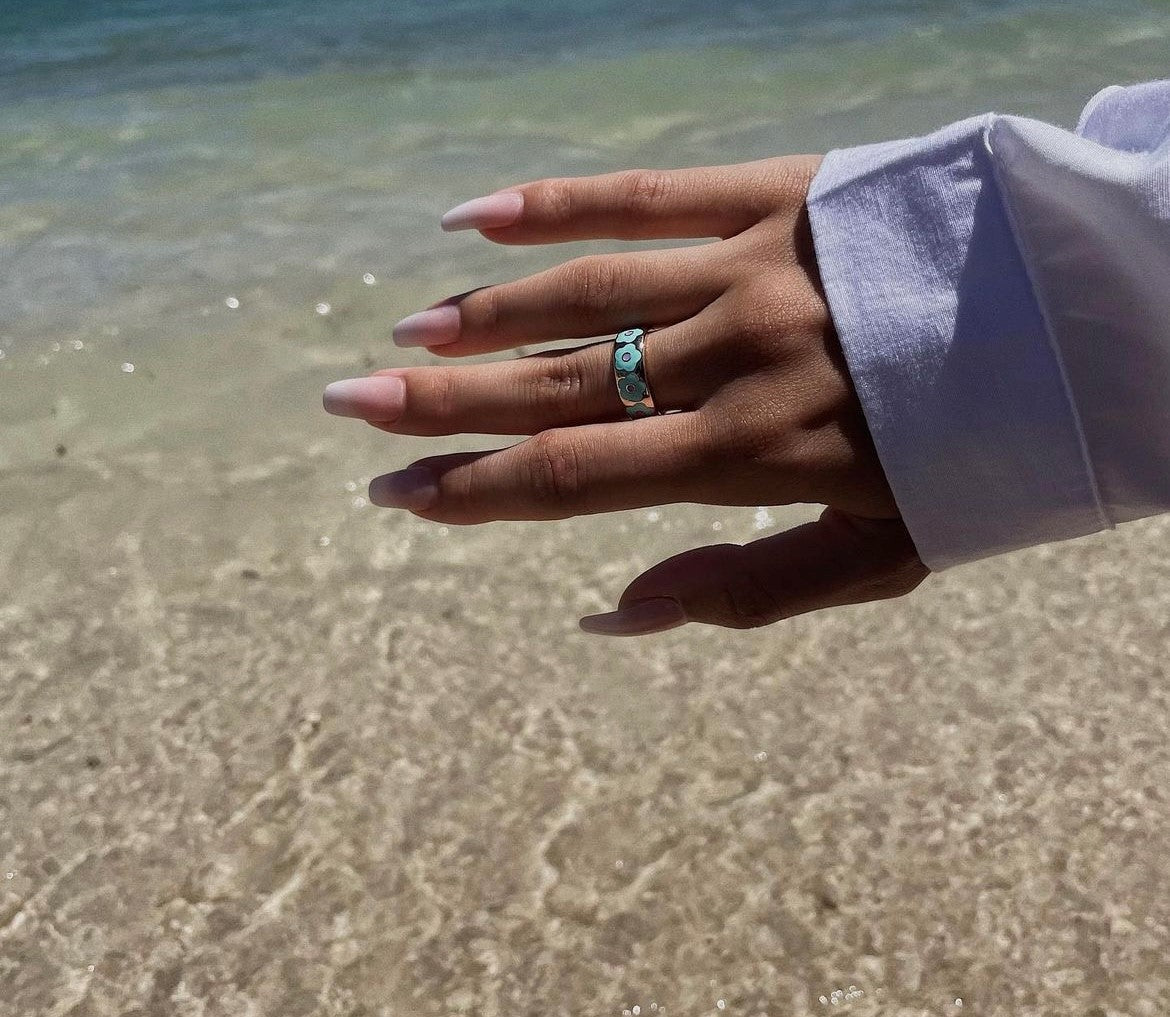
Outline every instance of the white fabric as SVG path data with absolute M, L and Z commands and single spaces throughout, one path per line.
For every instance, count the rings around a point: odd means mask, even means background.
M 922 560 L 936 570 L 1019 547 L 1072 537 L 1170 509 L 1170 80 L 1103 90 L 1086 105 L 1075 132 L 1027 118 L 991 113 L 958 122 L 925 137 L 829 152 L 807 199 L 818 260 L 833 318 L 887 477 Z

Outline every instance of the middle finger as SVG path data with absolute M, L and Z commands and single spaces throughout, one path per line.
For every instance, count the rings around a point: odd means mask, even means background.
M 394 341 L 401 346 L 425 346 L 440 356 L 467 356 L 560 339 L 584 338 L 622 330 L 633 323 L 648 328 L 671 324 L 698 313 L 731 285 L 733 265 L 725 247 L 716 242 L 693 247 L 584 256 L 521 279 L 472 290 L 405 318 L 394 327 Z

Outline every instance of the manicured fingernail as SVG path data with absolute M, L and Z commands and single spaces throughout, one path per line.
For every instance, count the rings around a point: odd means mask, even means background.
M 401 415 L 405 400 L 405 381 L 400 376 L 386 375 L 336 381 L 326 386 L 323 395 L 323 404 L 326 411 L 335 415 L 384 422 L 393 421 Z
M 675 599 L 662 597 L 638 601 L 612 612 L 580 618 L 579 625 L 584 631 L 596 634 L 613 635 L 642 635 L 663 631 L 686 623 L 688 619 L 681 605 Z
M 393 507 L 411 510 L 423 510 L 430 506 L 436 499 L 438 492 L 437 485 L 431 471 L 422 467 L 411 467 L 406 469 L 374 478 L 369 485 L 369 498 L 373 504 L 384 507 Z
M 495 228 L 511 225 L 518 219 L 522 211 L 524 201 L 522 193 L 515 191 L 505 191 L 469 200 L 445 212 L 441 219 L 441 228 L 445 231 L 455 231 L 469 229 Z
M 406 347 L 443 345 L 454 341 L 459 337 L 460 325 L 460 312 L 457 305 L 447 304 L 411 314 L 400 321 L 393 326 L 392 337 L 396 345 Z

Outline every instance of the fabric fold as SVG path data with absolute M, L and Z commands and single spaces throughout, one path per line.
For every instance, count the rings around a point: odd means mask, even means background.
M 988 139 L 998 114 L 965 119 L 924 137 L 830 151 L 814 179 L 807 202 L 821 277 L 846 361 L 897 504 L 924 563 L 934 571 L 1029 545 L 1085 535 L 1112 524 L 1103 514 L 1056 343 L 1049 333 L 999 188 Z

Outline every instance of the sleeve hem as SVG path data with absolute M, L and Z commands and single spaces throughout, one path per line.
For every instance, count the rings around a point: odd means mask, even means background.
M 1064 391 L 1084 466 L 1085 474 L 1100 523 L 1099 529 L 1114 529 L 1114 524 L 1106 509 L 1090 455 L 1084 428 L 1077 409 L 1072 387 L 1056 340 L 1051 318 L 1044 301 L 1040 299 L 1040 289 L 1031 267 L 1032 261 L 1025 236 L 1019 227 L 1010 189 L 1006 187 L 999 169 L 993 142 L 998 120 L 992 117 L 984 134 L 984 146 L 991 157 L 989 160 L 1011 234 L 1021 256 L 1021 262 L 1043 323 L 1044 333 Z M 1111 90 L 1106 88 L 1091 102 L 1090 106 Z
M 923 563 L 934 571 L 1021 547 L 1084 535 L 1106 526 L 1066 384 L 996 183 L 985 134 L 995 114 L 956 123 L 924 138 L 828 152 L 809 191 L 808 209 L 822 282 L 850 373 L 893 494 Z
M 1103 88 L 1093 95 L 1083 108 L 1074 131 L 1079 135 L 1085 134 L 1090 120 L 1099 104 L 1114 94 L 1123 91 L 1120 85 L 1113 84 Z

